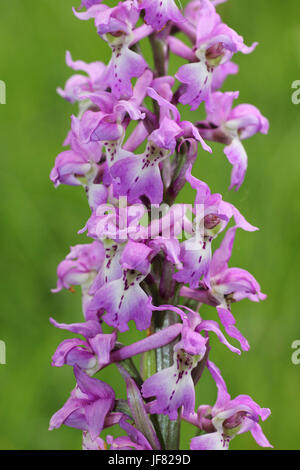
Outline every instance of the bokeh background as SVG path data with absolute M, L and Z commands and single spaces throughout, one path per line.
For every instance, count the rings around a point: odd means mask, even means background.
M 80 0 L 0 0 L 0 79 L 7 83 L 7 105 L 0 105 L 1 165 L 0 201 L 1 209 L 1 307 L 0 338 L 7 344 L 7 364 L 0 367 L 0 449 L 79 449 L 81 442 L 80 432 L 66 427 L 52 432 L 47 431 L 49 418 L 64 403 L 74 385 L 71 368 L 51 369 L 50 358 L 59 342 L 65 338 L 65 333 L 52 327 L 48 320 L 50 315 L 63 322 L 81 321 L 80 294 L 62 293 L 55 296 L 49 292 L 56 282 L 56 265 L 66 254 L 70 245 L 87 241 L 86 237 L 75 235 L 90 214 L 82 190 L 65 186 L 55 190 L 47 177 L 69 128 L 70 116 L 76 109 L 56 95 L 55 88 L 63 85 L 71 73 L 64 63 L 65 50 L 70 50 L 75 59 L 108 61 L 109 49 L 97 36 L 92 22 L 81 22 L 72 15 L 71 6 Z M 272 415 L 264 425 L 264 431 L 276 449 L 299 449 L 300 402 L 299 397 L 300 367 L 291 363 L 291 343 L 300 337 L 299 304 L 299 178 L 300 162 L 299 153 L 300 107 L 291 103 L 292 82 L 300 78 L 300 3 L 296 0 L 231 0 L 218 8 L 226 22 L 244 36 L 247 44 L 257 40 L 261 44 L 251 56 L 236 55 L 235 60 L 240 66 L 240 75 L 228 78 L 224 90 L 240 90 L 239 102 L 255 103 L 270 120 L 270 132 L 268 136 L 257 135 L 245 143 L 249 158 L 249 167 L 244 185 L 237 193 L 227 191 L 231 169 L 219 145 L 214 145 L 214 156 L 201 152 L 193 174 L 208 182 L 214 192 L 222 192 L 225 199 L 235 204 L 252 223 L 260 227 L 260 231 L 252 234 L 240 231 L 237 236 L 231 265 L 246 268 L 257 277 L 269 299 L 256 305 L 246 300 L 233 307 L 241 331 L 245 333 L 252 347 L 249 352 L 237 357 L 215 342 L 212 357 L 222 370 L 232 396 L 242 393 L 250 394 L 260 405 L 272 408 Z M 216 391 L 209 374 L 205 374 L 197 387 L 197 403 L 215 403 Z M 231 445 L 233 449 L 258 449 L 251 434 L 236 437 Z M 113 384 L 123 393 L 124 388 L 114 366 L 100 374 L 102 378 Z M 185 425 L 182 435 L 182 446 L 187 448 L 192 429 Z M 184 202 L 192 202 L 193 194 L 186 189 L 182 197 Z M 181 62 L 173 62 L 171 73 L 175 73 Z M 185 108 L 184 118 L 193 118 Z M 133 339 L 127 333 L 123 342 Z

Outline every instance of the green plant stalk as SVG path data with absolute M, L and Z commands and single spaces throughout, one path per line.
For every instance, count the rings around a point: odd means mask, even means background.
M 173 280 L 173 272 L 167 260 L 158 257 L 153 270 L 159 275 L 155 276 L 157 289 L 153 297 L 153 302 L 157 305 L 168 303 L 174 305 L 178 304 L 179 296 L 179 289 L 180 285 Z M 149 376 L 164 369 L 171 367 L 173 363 L 174 347 L 177 340 L 163 347 L 145 354 L 142 359 L 142 368 L 144 381 Z M 178 420 L 170 420 L 168 416 L 164 415 L 158 415 L 154 417 L 158 427 L 162 448 L 168 450 L 178 450 L 180 446 L 180 438 L 181 410 L 178 410 Z M 149 38 L 152 49 L 156 74 L 157 77 L 167 75 L 167 51 L 166 44 L 158 38 L 156 33 L 152 33 Z M 164 329 L 178 322 L 177 313 L 170 311 L 157 312 L 153 315 L 150 333 L 154 333 Z M 159 118 L 159 108 L 154 101 L 154 111 Z
M 170 420 L 168 416 L 164 415 L 158 415 L 157 418 L 163 440 L 162 446 L 168 450 L 178 450 L 180 446 L 180 423 L 181 425 L 180 413 L 178 413 L 178 419 L 175 421 Z M 173 349 L 176 342 L 173 342 L 166 346 L 155 350 L 156 370 L 158 372 L 173 365 L 173 356 L 174 352 Z M 178 321 L 176 314 L 170 311 L 160 312 L 159 313 L 154 320 L 154 330 L 157 331 L 164 329 Z

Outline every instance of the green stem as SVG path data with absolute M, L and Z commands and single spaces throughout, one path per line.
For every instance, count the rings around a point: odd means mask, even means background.
M 153 55 L 155 68 L 156 70 L 157 76 L 163 76 L 167 74 L 166 47 L 164 41 L 163 41 L 158 38 L 157 37 L 156 33 L 152 33 L 149 37 L 152 48 Z
M 180 441 L 180 412 L 176 421 L 171 421 L 167 415 L 158 415 L 157 418 L 163 440 L 163 448 L 169 450 L 179 450 Z M 174 342 L 162 348 L 156 349 L 156 368 L 157 372 L 172 366 L 173 362 L 173 351 L 175 343 Z M 178 322 L 177 316 L 174 312 L 169 311 L 165 312 L 158 312 L 160 313 L 154 317 L 154 331 L 158 331 Z
M 181 414 L 179 411 L 177 420 L 170 420 L 168 416 L 164 415 L 157 415 L 157 421 L 160 429 L 160 433 L 163 439 L 162 446 L 164 449 L 171 450 L 178 450 L 180 446 L 180 436 Z M 159 305 L 167 303 L 175 305 L 178 303 L 180 286 L 177 282 L 174 290 L 174 281 L 172 277 L 172 273 L 168 268 L 169 263 L 165 259 L 161 270 L 166 272 L 162 275 L 163 281 L 163 290 L 161 285 L 160 290 Z M 157 372 L 172 366 L 174 361 L 174 347 L 176 343 L 176 340 L 171 343 L 155 351 L 156 367 Z M 178 322 L 178 317 L 176 313 L 172 311 L 162 311 L 154 313 L 152 321 L 152 331 L 155 332 L 162 330 Z
M 156 281 L 158 285 L 156 289 L 147 281 L 148 288 L 152 290 L 153 297 L 153 301 L 158 305 L 168 303 L 174 305 L 178 304 L 179 296 L 179 286 L 173 279 L 173 269 L 168 261 L 158 257 L 153 267 L 156 274 Z M 180 436 L 181 410 L 178 410 L 178 419 L 171 421 L 168 416 L 162 415 L 155 416 L 161 438 L 161 443 L 162 449 L 171 450 L 178 450 L 180 446 Z M 154 369 L 158 372 L 173 365 L 173 359 L 176 341 L 156 350 L 154 355 L 147 355 L 144 359 L 144 372 L 147 374 Z M 157 77 L 167 75 L 167 52 L 165 43 L 157 37 L 157 33 L 152 33 L 149 38 L 152 49 L 155 68 Z M 162 330 L 178 322 L 177 313 L 170 311 L 155 312 L 152 319 L 151 332 L 152 333 Z M 160 110 L 156 103 L 154 109 L 158 117 Z

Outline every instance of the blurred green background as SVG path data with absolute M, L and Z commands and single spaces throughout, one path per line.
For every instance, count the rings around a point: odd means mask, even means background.
M 62 86 L 71 73 L 64 63 L 65 50 L 71 50 L 74 59 L 108 61 L 109 49 L 97 36 L 92 22 L 81 22 L 73 16 L 71 9 L 76 0 L 0 0 L 0 78 L 7 84 L 7 105 L 0 105 L 1 165 L 1 290 L 1 317 L 0 338 L 7 344 L 7 365 L 0 365 L 0 449 L 75 449 L 81 446 L 80 432 L 67 427 L 51 432 L 47 431 L 49 418 L 66 401 L 74 382 L 71 368 L 51 368 L 50 358 L 59 342 L 65 338 L 65 333 L 52 327 L 47 319 L 50 315 L 63 322 L 81 321 L 80 293 L 73 294 L 66 292 L 56 295 L 49 293 L 56 282 L 56 265 L 66 254 L 70 245 L 87 241 L 86 237 L 75 234 L 85 223 L 89 213 L 83 192 L 79 188 L 63 187 L 55 190 L 47 177 L 69 128 L 69 117 L 76 109 L 56 95 L 56 86 Z M 225 90 L 240 90 L 240 101 L 255 104 L 271 121 L 269 136 L 258 135 L 244 143 L 250 160 L 245 183 L 237 193 L 227 191 L 231 169 L 219 145 L 215 145 L 213 157 L 201 151 L 194 174 L 209 183 L 213 192 L 222 192 L 225 199 L 235 204 L 252 223 L 261 228 L 257 233 L 238 232 L 231 265 L 246 268 L 257 277 L 269 299 L 256 305 L 246 300 L 232 307 L 241 330 L 251 342 L 251 350 L 238 358 L 215 341 L 211 356 L 221 369 L 232 396 L 243 393 L 249 394 L 262 406 L 272 408 L 272 415 L 264 425 L 264 431 L 276 449 L 299 449 L 300 402 L 299 397 L 300 367 L 291 363 L 291 343 L 300 337 L 299 304 L 299 172 L 300 168 L 299 149 L 300 107 L 291 103 L 292 82 L 300 78 L 300 3 L 296 0 L 231 0 L 219 8 L 224 21 L 244 36 L 247 44 L 257 40 L 261 44 L 251 56 L 236 55 L 235 60 L 240 66 L 240 75 L 228 78 Z M 197 388 L 197 403 L 215 403 L 216 389 L 206 373 Z M 258 449 L 250 434 L 237 437 L 232 443 L 231 449 Z M 99 376 L 112 384 L 120 384 L 114 365 Z M 191 432 L 190 427 L 184 427 L 182 447 L 187 448 Z M 186 190 L 182 201 L 192 202 L 193 193 Z M 172 64 L 171 72 L 175 73 L 181 61 Z M 214 315 L 213 308 L 203 311 L 208 316 Z M 192 118 L 186 108 L 184 118 Z M 131 340 L 127 333 L 123 341 Z

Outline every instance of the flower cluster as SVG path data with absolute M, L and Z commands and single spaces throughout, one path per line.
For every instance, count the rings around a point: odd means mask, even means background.
M 212 151 L 207 141 L 216 141 L 224 146 L 224 152 L 232 166 L 231 187 L 237 190 L 244 181 L 248 157 L 241 141 L 259 132 L 267 133 L 268 122 L 254 106 L 246 104 L 232 105 L 239 92 L 219 92 L 228 75 L 237 73 L 239 67 L 231 60 L 236 53 L 250 54 L 257 45 L 246 46 L 242 37 L 224 23 L 215 9 L 220 0 L 193 0 L 183 12 L 175 0 L 125 0 L 111 7 L 98 0 L 82 0 L 80 7 L 72 10 L 79 20 L 93 20 L 98 34 L 111 49 L 110 63 L 74 61 L 68 51 L 65 62 L 76 72 L 58 92 L 64 99 L 79 105 L 79 113 L 71 118 L 71 129 L 64 144 L 68 148 L 57 156 L 50 178 L 56 187 L 62 184 L 84 187 L 91 214 L 80 234 L 86 232 L 91 242 L 73 247 L 57 269 L 58 280 L 55 292 L 80 286 L 82 293 L 83 320 L 72 324 L 59 323 L 51 318 L 52 325 L 78 335 L 61 343 L 52 357 L 52 366 L 70 365 L 74 371 L 76 385 L 65 405 L 51 418 L 50 430 L 65 424 L 83 431 L 83 449 L 163 449 L 175 447 L 161 423 L 171 420 L 175 435 L 182 419 L 195 426 L 196 437 L 191 439 L 191 449 L 227 449 L 232 438 L 249 430 L 260 446 L 271 446 L 260 428 L 259 419 L 266 419 L 271 411 L 259 407 L 247 394 L 231 399 L 219 370 L 211 361 L 209 339 L 212 332 L 223 345 L 236 354 L 249 350 L 249 343 L 236 325 L 233 304 L 247 298 L 256 302 L 265 298 L 256 279 L 244 269 L 228 267 L 237 228 L 250 232 L 256 230 L 232 204 L 223 200 L 221 194 L 211 192 L 207 184 L 196 177 L 193 168 L 199 149 L 204 157 Z M 218 397 L 214 406 L 203 405 L 196 411 L 195 386 L 206 368 L 216 382 Z M 94 375 L 115 363 L 127 386 L 127 400 L 121 399 L 113 388 Z M 182 119 L 179 110 L 188 104 L 192 111 L 202 108 L 206 113 L 206 120 L 190 122 Z M 120 342 L 122 333 L 131 327 L 145 332 L 144 338 L 126 346 Z M 194 204 L 175 204 L 176 197 L 186 183 L 196 192 Z M 142 55 L 140 45 L 148 39 L 152 48 L 154 65 L 152 69 Z M 123 436 L 102 438 L 101 431 L 119 423 Z M 174 78 L 168 74 L 168 65 L 174 53 L 182 63 Z M 212 308 L 217 312 L 219 322 L 204 318 Z M 131 359 L 141 354 L 141 372 Z M 201 315 L 198 311 L 203 304 L 210 306 Z M 215 248 L 215 239 L 222 234 L 222 242 Z

